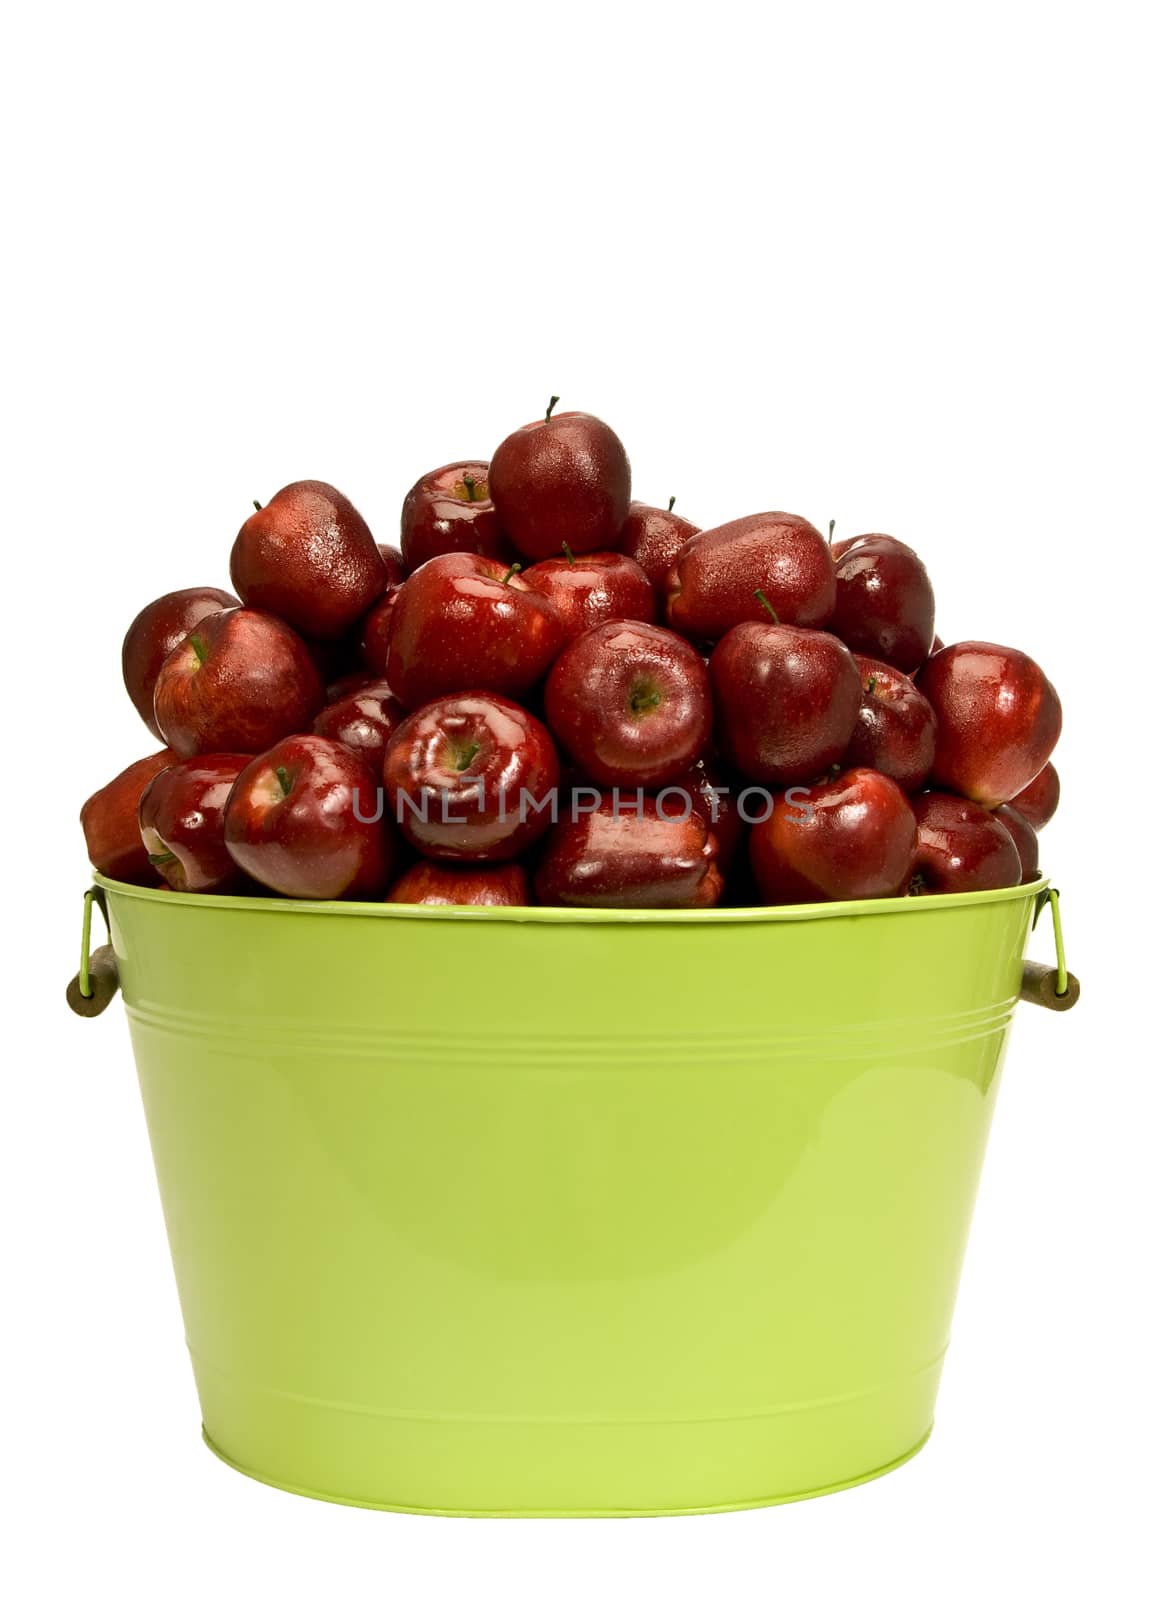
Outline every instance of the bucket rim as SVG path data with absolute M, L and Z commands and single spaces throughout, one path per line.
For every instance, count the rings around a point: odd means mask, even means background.
M 1039 896 L 1049 888 L 1049 879 L 1041 875 L 1022 885 L 991 890 L 772 906 L 742 906 L 695 909 L 618 909 L 529 906 L 437 906 L 364 901 L 329 901 L 282 898 L 274 895 L 235 896 L 184 893 L 125 883 L 94 871 L 93 880 L 101 890 L 121 897 L 207 910 L 224 910 L 241 912 L 366 917 L 384 919 L 584 925 L 614 925 L 657 924 L 698 927 L 732 924 L 759 924 L 889 915 L 917 916 L 970 907 L 1005 904 Z

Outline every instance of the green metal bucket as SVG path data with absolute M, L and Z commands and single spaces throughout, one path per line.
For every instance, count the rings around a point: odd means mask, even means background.
M 1043 979 L 1021 959 L 1042 885 L 944 898 L 676 913 L 453 909 L 184 896 L 99 881 L 126 1006 L 207 1441 L 228 1463 L 268 1483 L 325 1499 L 383 1508 L 479 1515 L 627 1515 L 735 1508 L 818 1494 L 872 1477 L 909 1458 L 927 1438 L 1009 1025 L 1023 983 L 1034 999 Z M 94 1010 L 116 981 L 99 952 L 73 998 Z M 1076 997 L 1061 960 L 1042 985 L 1060 1007 Z

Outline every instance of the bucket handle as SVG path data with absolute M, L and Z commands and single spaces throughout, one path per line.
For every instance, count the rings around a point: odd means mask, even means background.
M 85 891 L 84 901 L 80 963 L 78 972 L 67 986 L 66 999 L 71 1010 L 81 1017 L 96 1017 L 105 1010 L 117 992 L 119 980 L 115 954 L 109 942 L 90 952 L 92 913 L 93 903 L 98 906 L 108 932 L 108 917 L 103 890 L 97 885 Z
M 1020 993 L 1021 999 L 1054 1011 L 1068 1011 L 1077 1003 L 1080 993 L 1079 979 L 1067 969 L 1059 905 L 1059 892 L 1053 887 L 1038 894 L 1033 919 L 1034 929 L 1046 904 L 1050 905 L 1054 937 L 1056 963 L 1054 967 L 1031 961 L 1024 961 Z

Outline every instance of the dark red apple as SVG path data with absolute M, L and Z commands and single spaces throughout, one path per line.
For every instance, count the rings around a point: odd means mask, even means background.
M 1060 797 L 1060 782 L 1058 773 L 1053 763 L 1048 762 L 1031 782 L 1015 796 L 1010 802 L 1029 825 L 1037 832 L 1051 820 L 1058 808 Z
M 380 680 L 367 671 L 355 670 L 344 674 L 325 685 L 325 699 L 328 706 L 364 687 Z
M 1027 883 L 1039 877 L 1039 848 L 1036 832 L 1019 811 L 1010 803 L 997 808 L 991 813 L 1009 833 L 1017 850 L 1021 865 L 1021 883 Z
M 744 622 L 731 629 L 716 647 L 709 661 L 719 745 L 729 761 L 751 780 L 772 784 L 814 780 L 842 758 L 856 726 L 861 699 L 860 673 L 849 650 L 830 633 L 767 622 Z
M 770 815 L 752 826 L 750 845 L 751 863 L 762 900 L 769 905 L 893 897 L 905 891 L 911 875 L 916 845 L 916 820 L 901 788 L 883 774 L 868 768 L 853 768 L 826 782 L 777 794 Z
M 499 866 L 462 867 L 423 861 L 415 864 L 400 877 L 386 896 L 386 902 L 443 906 L 459 905 L 482 906 L 525 906 L 529 904 L 529 892 L 525 868 L 515 863 Z
M 352 627 L 386 588 L 388 571 L 368 526 L 351 502 L 332 485 L 309 479 L 282 488 L 242 524 L 233 547 L 230 568 L 233 583 L 246 605 L 276 614 L 310 639 L 336 639 Z
M 308 727 L 324 700 L 321 678 L 306 645 L 287 624 L 267 613 L 243 608 L 210 614 L 167 657 L 158 676 L 155 694 L 155 713 L 164 738 L 180 758 L 214 752 L 257 753 L 288 734 Z
M 220 754 L 195 757 L 168 767 L 153 778 L 141 796 L 138 813 L 139 832 L 151 864 L 173 890 L 181 892 L 227 892 L 241 885 L 242 875 L 226 848 L 224 837 L 224 810 L 234 783 L 251 758 L 248 754 Z
M 645 573 L 633 560 L 617 552 L 596 552 L 576 557 L 567 546 L 562 557 L 540 562 L 528 568 L 523 575 L 528 587 L 549 599 L 559 612 L 567 638 L 571 639 L 610 620 L 654 621 L 656 609 L 655 592 Z
M 988 808 L 1013 800 L 1037 775 L 1048 760 L 1061 732 L 1062 710 L 1057 692 L 1035 661 L 1017 649 L 978 641 L 965 641 L 938 651 L 917 674 L 916 685 L 931 703 L 937 719 L 937 745 L 931 777 L 936 787 L 950 789 Z
M 536 896 L 542 904 L 608 909 L 695 909 L 716 905 L 724 883 L 716 861 L 717 843 L 702 815 L 692 807 L 665 804 L 663 797 L 615 793 L 595 798 L 594 790 L 575 790 L 570 805 L 548 836 L 535 878 Z
M 914 797 L 913 804 L 917 822 L 917 845 L 910 893 L 951 893 L 1012 887 L 1022 881 L 1022 862 L 1012 835 L 992 812 L 960 796 L 933 791 Z
M 407 576 L 409 568 L 400 549 L 388 543 L 378 543 L 377 548 L 386 570 L 386 593 L 399 588 Z
M 153 734 L 161 738 L 154 714 L 154 692 L 157 675 L 166 657 L 203 618 L 221 609 L 238 606 L 240 602 L 229 592 L 215 588 L 188 588 L 163 595 L 146 606 L 130 624 L 122 645 L 122 669 L 125 686 L 136 709 Z
M 844 754 L 844 764 L 850 767 L 872 767 L 892 778 L 905 792 L 915 792 L 926 783 L 934 759 L 936 727 L 933 709 L 905 673 L 882 662 L 855 655 L 863 689 L 858 721 Z
M 444 466 L 420 478 L 406 495 L 401 514 L 401 552 L 410 571 L 436 556 L 454 552 L 475 553 L 509 564 L 515 559 L 513 547 L 503 532 L 489 490 L 489 463 L 476 461 L 461 461 Z
M 934 637 L 934 595 L 925 565 L 909 546 L 885 534 L 868 534 L 834 544 L 836 603 L 830 629 L 854 651 L 888 663 L 906 674 L 915 670 L 928 658 Z
M 360 757 L 375 774 L 379 772 L 390 737 L 403 720 L 406 713 L 386 682 L 379 680 L 361 684 L 345 695 L 329 703 L 314 719 L 312 731 L 316 734 L 335 740 Z
M 144 885 L 157 884 L 158 875 L 148 858 L 148 853 L 142 841 L 138 821 L 138 810 L 142 794 L 155 777 L 179 758 L 167 748 L 137 760 L 87 799 L 81 809 L 80 818 L 90 862 L 101 874 L 119 881 Z
M 530 590 L 519 573 L 483 556 L 458 553 L 435 557 L 414 572 L 398 592 L 386 639 L 386 676 L 399 700 L 412 709 L 441 696 L 468 691 L 484 691 L 520 699 L 543 677 L 564 644 L 564 628 L 557 610 L 547 598 Z M 381 659 L 367 644 L 367 659 L 375 671 Z
M 609 622 L 576 638 L 556 660 L 546 684 L 545 707 L 548 726 L 580 770 L 601 787 L 620 785 L 660 788 L 679 778 L 702 754 L 711 732 L 712 712 L 709 673 L 697 649 L 667 629 L 643 622 Z
M 496 695 L 480 693 L 440 698 L 422 707 L 399 725 L 387 747 L 383 772 L 390 813 L 409 842 L 431 859 L 462 862 L 509 861 L 535 842 L 549 825 L 558 807 L 559 763 L 548 729 L 522 707 Z
M 619 543 L 630 502 L 631 473 L 627 454 L 619 438 L 604 421 L 583 412 L 554 413 L 555 396 L 543 419 L 530 423 L 508 436 L 498 447 L 490 464 L 489 489 L 501 525 L 522 555 L 535 562 L 554 556 L 565 538 L 574 554 L 613 549 Z
M 702 530 L 673 511 L 675 501 L 673 497 L 666 510 L 637 501 L 631 502 L 618 548 L 620 552 L 635 561 L 644 571 L 660 597 L 665 597 L 667 574 L 688 541 Z
M 816 628 L 824 626 L 833 615 L 836 596 L 835 568 L 827 541 L 807 519 L 781 511 L 749 516 L 697 534 L 685 544 L 667 577 L 667 617 L 671 626 L 690 637 L 706 641 L 717 640 L 740 622 L 762 620 L 766 614 L 755 592 L 762 590 L 781 623 Z
M 687 774 L 671 787 L 685 789 L 695 810 L 703 817 L 716 840 L 718 868 L 727 876 L 742 842 L 746 825 L 738 810 L 738 796 L 745 786 L 744 780 L 709 755 L 698 760 Z M 728 875 L 729 891 L 732 886 Z
M 225 809 L 224 834 L 228 851 L 241 870 L 276 893 L 303 899 L 375 898 L 382 895 L 396 856 L 395 832 L 384 813 L 378 780 L 361 759 L 336 741 L 310 734 L 300 734 L 283 739 L 248 764 L 236 781 Z

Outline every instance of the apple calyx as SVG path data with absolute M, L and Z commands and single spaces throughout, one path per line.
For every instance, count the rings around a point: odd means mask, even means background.
M 758 588 L 753 591 L 754 596 L 769 614 L 773 623 L 779 625 L 779 618 L 777 613 L 762 588 Z
M 544 421 L 548 423 L 551 419 L 552 413 L 560 398 L 558 395 L 553 395 L 550 399 L 545 415 Z

